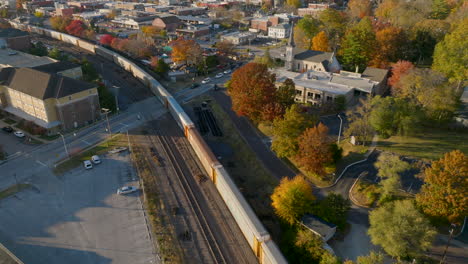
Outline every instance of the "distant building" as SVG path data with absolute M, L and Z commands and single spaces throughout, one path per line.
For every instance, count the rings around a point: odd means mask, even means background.
M 178 17 L 182 22 L 190 24 L 191 24 L 210 25 L 212 22 L 213 21 L 209 18 L 193 16 L 178 16 Z
M 56 15 L 59 16 L 72 16 L 74 13 L 74 9 L 72 8 L 56 8 Z
M 180 20 L 177 16 L 173 15 L 160 15 L 160 16 L 156 18 L 152 21 L 152 25 L 159 29 L 168 31 L 169 32 L 173 32 L 181 25 L 181 21 Z
M 142 26 L 145 26 L 152 25 L 153 21 L 154 20 L 156 16 L 135 17 L 131 17 L 119 16 L 112 20 L 111 19 L 111 23 L 115 25 L 115 26 L 127 28 L 132 29 L 137 29 L 135 30 L 141 29 Z
M 319 17 L 317 16 L 321 13 L 320 12 L 330 8 L 335 8 L 337 4 L 333 3 L 309 3 L 308 7 L 306 8 L 298 8 L 297 11 L 299 16 L 302 16 L 309 15 L 313 17 Z
M 241 45 L 248 44 L 248 43 L 256 38 L 256 34 L 249 32 L 234 32 L 232 33 L 226 34 L 221 36 L 221 41 L 227 41 L 233 44 L 237 45 Z
M 271 38 L 279 39 L 288 38 L 289 34 L 290 36 L 291 25 L 289 24 L 281 24 L 274 26 L 270 26 L 268 29 L 268 36 Z
M 4 68 L 13 67 L 17 68 L 22 67 L 34 67 L 43 65 L 58 62 L 52 58 L 46 57 L 42 57 L 29 54 L 14 50 L 10 49 L 0 49 L 0 69 Z
M 202 15 L 206 13 L 206 8 L 192 7 L 183 7 L 181 8 L 176 8 L 171 10 L 170 12 L 176 15 L 181 16 L 193 16 Z
M 80 80 L 83 76 L 81 65 L 77 64 L 67 61 L 60 61 L 52 63 L 34 67 L 32 69 L 47 73 L 54 74 L 56 74 L 68 77 L 74 79 Z
M 209 26 L 203 25 L 190 25 L 184 28 L 176 29 L 177 34 L 181 36 L 185 36 L 191 38 L 195 38 L 207 35 L 209 35 L 210 31 L 210 30 Z
M 306 214 L 301 220 L 301 224 L 308 229 L 323 239 L 324 242 L 326 242 L 333 237 L 333 236 L 336 232 L 336 225 L 327 222 L 319 218 L 312 215 Z
M 18 50 L 27 50 L 31 47 L 30 40 L 30 36 L 28 32 L 23 31 L 16 29 L 11 28 L 8 28 L 4 29 L 0 29 L 0 48 L 3 49 L 8 48 Z
M 96 85 L 56 74 L 52 74 L 28 68 L 5 68 L 0 71 L 0 107 L 1 109 L 22 119 L 34 122 L 37 125 L 46 129 L 49 134 L 53 134 L 60 130 L 69 130 L 90 124 L 100 119 L 100 108 L 98 94 Z
M 264 32 L 268 32 L 268 27 L 273 26 L 275 26 L 279 24 L 279 17 L 273 16 L 269 16 L 271 17 L 264 17 L 252 19 L 250 23 L 250 28 L 259 30 Z

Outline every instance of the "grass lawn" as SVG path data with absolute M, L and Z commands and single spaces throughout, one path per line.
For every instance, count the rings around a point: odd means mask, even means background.
M 0 191 L 0 199 L 3 199 L 15 194 L 18 192 L 19 192 L 32 186 L 29 184 L 16 184 L 4 190 Z
M 7 119 L 4 119 L 4 122 L 10 125 L 17 123 L 16 122 L 16 121 L 9 118 L 5 118 Z
M 58 135 L 41 135 L 39 138 L 49 141 L 52 141 L 60 137 L 60 135 L 56 134 Z
M 396 153 L 401 155 L 428 160 L 433 160 L 438 159 L 444 155 L 442 154 L 458 149 L 468 155 L 468 133 L 464 132 L 457 132 L 432 129 L 432 130 L 412 136 L 406 137 L 398 136 L 394 136 L 387 139 L 381 139 L 380 137 L 376 147 L 382 150 Z
M 129 144 L 122 134 L 118 134 L 111 139 L 83 152 L 73 156 L 73 157 L 66 161 L 58 165 L 54 169 L 54 174 L 61 175 L 69 170 L 82 165 L 84 160 L 90 160 L 92 155 L 100 155 L 105 153 L 111 149 L 120 146 L 126 146 Z

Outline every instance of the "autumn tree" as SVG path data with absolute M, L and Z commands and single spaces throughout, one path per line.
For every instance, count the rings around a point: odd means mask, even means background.
M 324 31 L 322 31 L 317 34 L 317 35 L 313 37 L 312 42 L 312 50 L 322 51 L 325 52 L 329 52 L 330 50 L 328 37 Z
M 312 186 L 307 182 L 303 176 L 299 175 L 291 179 L 285 177 L 281 180 L 279 185 L 274 190 L 271 196 L 272 204 L 276 214 L 283 220 L 292 225 L 306 213 L 310 212 L 312 208 L 312 204 L 315 199 L 314 195 L 312 193 Z
M 388 80 L 388 86 L 389 84 L 392 88 L 392 94 L 395 96 L 400 93 L 401 93 L 399 85 L 399 80 L 400 82 L 401 77 L 409 73 L 414 67 L 413 63 L 412 63 L 408 61 L 401 60 L 392 65 L 391 72 L 391 76 Z
M 365 256 L 359 256 L 357 259 L 356 263 L 359 264 L 384 264 L 384 256 L 382 253 L 378 252 L 371 251 L 369 255 Z
M 365 0 L 350 0 L 347 6 L 348 6 L 348 13 L 349 13 L 351 17 L 359 18 L 360 19 L 366 16 L 370 16 L 371 14 L 372 9 L 372 5 L 371 1 Z
M 385 19 L 384 20 L 388 19 L 391 15 L 392 10 L 396 8 L 399 2 L 399 0 L 384 0 L 381 2 L 380 3 L 375 11 L 375 16 L 381 19 Z
M 301 7 L 302 6 L 302 2 L 299 0 L 286 0 L 286 4 L 292 7 L 297 8 Z
M 401 188 L 401 180 L 399 174 L 411 168 L 407 162 L 400 160 L 398 156 L 388 153 L 382 153 L 378 158 L 377 162 L 373 165 L 378 169 L 378 176 L 381 178 L 380 185 L 383 192 L 382 199 L 390 197 Z
M 344 66 L 349 70 L 353 70 L 357 67 L 362 70 L 366 67 L 374 54 L 375 50 L 376 44 L 375 34 L 372 28 L 372 24 L 369 18 L 366 17 L 348 31 L 345 35 L 340 53 Z
M 359 104 L 355 108 L 348 111 L 346 115 L 347 115 L 349 122 L 348 128 L 344 131 L 344 135 L 349 138 L 353 135 L 358 143 L 365 144 L 371 141 L 375 131 L 371 125 L 369 120 L 371 111 L 372 111 L 372 107 L 370 98 L 365 100 L 361 100 Z
M 104 34 L 104 36 L 103 34 L 99 40 L 99 42 L 103 45 L 109 45 L 107 46 L 111 45 L 112 42 L 114 38 L 112 35 L 108 34 Z
M 424 112 L 427 119 L 440 124 L 451 120 L 455 111 L 457 108 L 457 95 L 455 85 L 448 83 L 446 78 L 440 73 L 427 69 L 412 69 L 397 82 L 398 90 L 397 96 L 410 100 L 414 104 L 420 106 Z
M 449 34 L 445 36 L 444 40 L 438 43 L 435 48 L 434 55 L 434 62 L 432 68 L 443 73 L 452 81 L 456 81 L 460 83 L 463 81 L 468 79 L 468 56 L 465 48 L 468 47 L 468 18 L 466 18 Z
M 268 70 L 266 65 L 255 63 L 249 63 L 235 71 L 232 75 L 231 81 L 228 87 L 228 91 L 232 100 L 232 108 L 238 115 L 247 117 L 255 122 L 259 122 L 262 121 L 262 115 L 264 107 L 268 105 L 272 102 L 272 98 L 274 98 L 276 89 L 274 84 L 275 78 Z
M 325 32 L 328 38 L 331 50 L 335 50 L 340 43 L 341 39 L 345 33 L 347 26 L 347 19 L 344 13 L 332 8 L 328 8 L 321 12 L 320 12 L 318 20 L 320 21 L 320 30 Z
M 217 48 L 218 52 L 222 54 L 227 56 L 232 55 L 235 53 L 235 45 L 228 41 L 219 41 L 221 42 L 217 42 L 215 46 Z
M 432 0 L 432 8 L 431 17 L 435 19 L 444 19 L 448 16 L 450 12 L 450 8 L 446 1 L 447 0 Z
M 71 23 L 72 19 L 69 17 L 58 16 L 54 16 L 49 19 L 52 29 L 62 32 L 64 32 L 66 31 L 66 27 Z
M 314 233 L 307 229 L 300 229 L 297 233 L 295 242 L 295 246 L 304 250 L 307 254 L 308 260 L 311 263 L 317 263 L 321 259 L 323 254 L 325 253 L 325 249 L 323 247 L 323 243 L 324 245 L 323 239 Z
M 421 120 L 420 110 L 417 106 L 401 98 L 375 96 L 371 101 L 372 109 L 369 117 L 369 121 L 374 130 L 378 132 L 380 136 L 387 137 L 397 135 L 408 135 L 414 133 L 419 127 Z
M 313 126 L 315 122 L 314 117 L 309 114 L 302 112 L 300 106 L 294 104 L 288 109 L 287 109 L 283 117 L 274 120 L 273 125 L 273 134 L 274 136 L 271 148 L 279 157 L 293 157 L 297 154 L 298 148 L 298 137 L 308 128 Z
M 389 64 L 396 61 L 401 58 L 402 51 L 402 47 L 406 44 L 406 37 L 402 29 L 390 26 L 376 32 L 376 40 L 377 46 L 375 54 L 371 62 L 372 66 L 382 68 L 388 68 Z
M 298 139 L 298 151 L 295 157 L 298 165 L 303 168 L 308 172 L 312 172 L 319 176 L 323 176 L 326 174 L 325 170 L 325 166 L 333 161 L 332 156 L 330 145 L 331 143 L 327 135 L 328 131 L 327 127 L 320 122 L 317 126 L 310 128 L 306 129 L 302 135 Z
M 315 205 L 312 213 L 318 216 L 322 219 L 337 226 L 339 230 L 345 230 L 347 221 L 347 215 L 351 207 L 351 204 L 349 200 L 344 198 L 339 194 L 331 192 L 325 198 L 321 200 Z
M 200 45 L 193 40 L 188 40 L 181 38 L 173 41 L 169 44 L 172 46 L 172 52 L 171 56 L 173 61 L 177 63 L 185 63 L 189 65 L 197 65 L 202 59 L 202 51 Z
M 320 22 L 316 19 L 311 16 L 307 15 L 299 21 L 295 27 L 294 35 L 295 39 L 295 43 L 299 46 L 304 48 L 305 49 L 310 49 L 310 48 L 312 44 L 312 38 L 319 32 L 319 28 Z
M 425 19 L 415 24 L 412 30 L 414 32 L 421 31 L 426 32 L 434 39 L 438 42 L 442 41 L 447 33 L 449 32 L 451 26 L 449 22 L 443 20 L 431 19 Z
M 429 222 L 416 208 L 412 200 L 402 200 L 388 203 L 381 207 L 370 212 L 369 216 L 370 226 L 368 233 L 373 244 L 381 246 L 390 256 L 398 258 L 403 258 L 415 256 L 425 251 L 430 247 L 435 236 L 436 232 Z
M 431 11 L 431 5 L 427 5 L 427 0 L 414 0 L 412 1 L 399 1 L 397 5 L 389 11 L 388 15 L 388 19 L 394 26 L 401 27 L 405 29 L 411 29 L 416 23 L 430 17 Z
M 160 34 L 161 29 L 158 28 L 154 26 L 142 26 L 141 29 L 141 31 L 145 36 L 150 37 L 154 37 Z
M 258 56 L 255 58 L 255 62 L 258 63 L 266 65 L 268 68 L 272 68 L 275 66 L 275 62 L 272 57 L 271 57 L 269 48 L 267 48 L 264 53 L 263 56 Z
M 419 206 L 423 209 L 424 213 L 433 218 L 439 220 L 445 220 L 454 223 L 461 223 L 464 217 L 468 215 L 468 157 L 462 152 L 458 150 L 447 153 L 440 159 L 432 163 L 431 166 L 424 171 L 424 184 L 420 193 L 416 195 L 416 200 Z
M 288 78 L 279 86 L 276 92 L 276 101 L 283 106 L 284 109 L 288 109 L 294 104 L 295 90 L 295 84 L 292 80 Z
M 65 27 L 66 32 L 72 35 L 77 36 L 82 36 L 86 28 L 84 24 L 81 20 L 72 20 L 69 25 Z
M 157 62 L 157 63 L 154 67 L 154 71 L 157 73 L 161 74 L 165 74 L 170 70 L 170 66 L 166 63 L 165 63 L 164 59 L 160 58 Z

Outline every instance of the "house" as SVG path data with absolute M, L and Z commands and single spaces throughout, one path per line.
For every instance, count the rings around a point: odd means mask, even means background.
M 265 32 L 268 32 L 268 27 L 273 26 L 275 26 L 279 24 L 279 17 L 273 16 L 269 16 L 271 17 L 267 17 L 255 18 L 250 21 L 250 28 Z
M 20 50 L 27 50 L 31 47 L 30 40 L 30 36 L 28 32 L 23 31 L 16 29 L 10 28 L 6 28 L 4 29 L 0 29 L 0 49 L 11 48 L 9 49 Z
M 182 36 L 190 38 L 195 38 L 203 36 L 209 35 L 210 31 L 210 30 L 209 26 L 203 25 L 189 25 L 184 28 L 176 29 L 177 34 L 180 36 Z
M 100 108 L 97 87 L 95 84 L 85 82 L 57 74 L 44 72 L 35 69 L 27 68 L 4 68 L 0 70 L 0 109 L 13 115 L 19 118 L 33 122 L 37 125 L 46 129 L 48 134 L 54 134 L 60 130 L 69 130 L 89 124 L 93 123 L 100 118 Z
M 308 214 L 306 214 L 301 220 L 301 224 L 308 229 L 323 239 L 324 242 L 327 242 L 336 232 L 336 226 L 321 219 L 315 216 Z
M 181 23 L 180 19 L 176 16 L 172 15 L 160 15 L 160 16 L 156 18 L 152 21 L 152 25 L 159 29 L 168 31 L 169 32 L 173 32 L 178 28 Z
M 291 26 L 290 24 L 279 24 L 275 26 L 270 26 L 268 29 L 268 36 L 271 38 L 279 39 L 288 38 L 290 34 Z
M 249 32 L 233 32 L 231 33 L 222 35 L 221 37 L 221 41 L 227 41 L 233 44 L 238 45 L 248 44 L 248 43 L 256 38 L 256 34 Z
M 298 15 L 302 17 L 306 15 L 309 15 L 317 18 L 320 13 L 321 12 L 327 9 L 336 7 L 336 4 L 334 3 L 309 3 L 307 8 L 298 8 L 297 11 Z

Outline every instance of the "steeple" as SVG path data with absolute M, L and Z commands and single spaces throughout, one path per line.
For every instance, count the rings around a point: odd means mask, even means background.
M 293 22 L 290 28 L 290 33 L 288 43 L 286 47 L 286 57 L 285 66 L 286 70 L 291 71 L 295 70 L 294 69 L 294 46 L 295 48 L 293 32 L 294 30 L 294 22 Z

